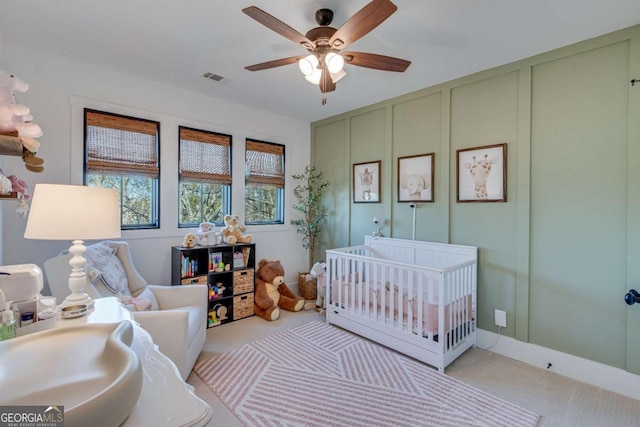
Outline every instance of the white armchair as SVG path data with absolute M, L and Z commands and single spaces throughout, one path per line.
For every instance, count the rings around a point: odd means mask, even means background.
M 126 280 L 131 296 L 154 300 L 152 306 L 157 306 L 157 310 L 132 312 L 133 317 L 151 336 L 161 352 L 175 363 L 183 379 L 187 378 L 203 347 L 206 337 L 207 305 L 208 294 L 206 285 L 171 286 L 149 285 L 134 267 L 127 242 L 109 241 L 87 247 L 90 254 L 92 246 L 108 244 L 113 250 L 115 255 L 126 275 Z M 62 254 L 44 262 L 45 273 L 52 295 L 61 301 L 69 294 L 68 281 L 71 268 L 69 264 L 71 254 Z M 86 292 L 94 298 L 113 296 L 113 289 L 99 284 L 95 285 L 88 280 Z M 88 256 L 88 266 L 91 261 Z

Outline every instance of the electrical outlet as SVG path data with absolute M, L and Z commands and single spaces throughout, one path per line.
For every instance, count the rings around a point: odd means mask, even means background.
M 498 326 L 505 328 L 507 327 L 507 324 L 506 311 L 498 310 L 496 308 L 495 313 L 495 325 Z

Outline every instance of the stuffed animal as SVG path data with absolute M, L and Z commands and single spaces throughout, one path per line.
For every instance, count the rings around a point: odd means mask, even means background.
M 275 261 L 270 261 L 263 259 L 259 262 L 256 274 L 256 285 L 254 299 L 254 304 L 255 314 L 269 321 L 277 320 L 280 315 L 280 309 L 296 312 L 302 310 L 305 305 L 305 300 L 292 292 L 288 287 L 284 281 L 284 269 L 279 260 Z
M 315 263 L 310 271 L 310 275 L 316 279 L 316 284 L 317 296 L 315 306 L 315 310 L 322 314 L 325 308 L 326 279 L 326 263 L 322 261 Z
M 30 113 L 30 109 L 25 105 L 17 104 L 15 98 L 15 92 L 24 92 L 28 90 L 29 86 L 22 80 L 4 70 L 0 70 L 0 133 L 9 134 L 13 132 L 17 132 L 17 136 L 23 147 L 22 155 L 26 168 L 33 172 L 42 172 L 44 169 L 44 160 L 34 155 L 40 147 L 40 143 L 35 138 L 42 136 L 42 129 L 37 124 L 32 123 L 33 117 Z
M 227 214 L 224 218 L 225 227 L 221 230 L 221 234 L 225 242 L 231 245 L 235 245 L 237 243 L 252 243 L 252 235 L 248 234 L 244 234 L 246 227 L 242 224 L 241 224 L 237 215 L 233 215 Z
M 31 196 L 27 193 L 28 185 L 21 179 L 14 175 L 10 175 L 8 178 L 11 183 L 12 191 L 17 192 L 18 198 L 18 205 L 16 211 L 21 219 L 25 219 L 29 210 L 29 207 L 26 202 Z
M 196 246 L 197 237 L 195 233 L 187 233 L 184 237 L 182 244 L 182 247 L 187 248 L 192 248 Z
M 22 195 L 24 199 L 24 200 L 28 200 L 31 196 L 27 194 L 28 185 L 21 179 L 14 175 L 11 175 L 7 177 L 10 181 L 12 186 L 12 191 L 14 191 Z
M 219 232 L 215 231 L 215 224 L 210 222 L 203 222 L 199 225 L 199 229 L 195 232 L 197 239 L 197 244 L 201 246 L 217 245 L 222 242 L 222 237 Z
M 29 108 L 25 105 L 15 103 L 15 92 L 26 92 L 29 87 L 24 81 L 4 70 L 0 70 L 0 132 L 9 132 L 17 130 L 20 137 L 30 138 L 32 139 L 42 136 L 42 132 L 41 127 L 34 123 L 30 123 L 33 119 Z
M 415 196 L 420 197 L 422 190 L 428 189 L 430 186 L 430 180 L 426 174 L 420 174 L 415 173 L 411 174 L 404 174 L 401 179 L 401 189 L 405 189 L 408 193 L 411 198 Z
M 0 172 L 0 194 L 7 195 L 11 193 L 13 189 L 12 184 L 12 183 L 9 178 L 4 175 Z

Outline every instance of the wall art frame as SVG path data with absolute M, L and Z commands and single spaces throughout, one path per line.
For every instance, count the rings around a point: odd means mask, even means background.
M 380 190 L 380 186 L 381 160 L 369 162 L 353 164 L 353 203 L 381 203 Z
M 403 157 L 398 157 L 398 165 L 397 186 L 398 202 L 405 202 L 409 203 L 416 202 L 434 202 L 434 175 L 435 153 L 429 153 Z
M 456 188 L 457 202 L 461 203 L 468 202 L 507 202 L 507 143 L 496 144 L 457 150 L 456 163 L 456 173 L 457 177 Z

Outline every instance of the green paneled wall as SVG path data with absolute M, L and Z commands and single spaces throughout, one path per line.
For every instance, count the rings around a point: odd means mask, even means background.
M 510 72 L 454 88 L 451 92 L 451 171 L 450 175 L 451 191 L 450 213 L 451 217 L 451 242 L 478 246 L 481 268 L 478 273 L 479 328 L 494 330 L 494 309 L 507 311 L 507 333 L 513 337 L 515 306 L 516 246 L 516 211 L 517 195 L 514 188 L 516 164 L 515 160 L 518 146 L 518 72 Z M 466 148 L 507 143 L 507 203 L 456 203 L 456 150 Z M 460 173 L 468 173 L 463 167 Z
M 625 360 L 626 320 L 622 297 L 625 293 L 627 268 L 627 131 L 629 42 L 625 41 L 534 66 L 532 71 L 531 218 L 530 341 L 618 367 L 624 367 Z
M 640 286 L 640 263 L 637 259 L 640 247 L 640 143 L 640 85 L 631 86 L 630 78 L 640 78 L 640 25 L 475 74 L 312 124 L 313 164 L 332 175 L 332 192 L 327 202 L 334 210 L 329 247 L 362 243 L 362 235 L 371 232 L 371 217 L 385 215 L 387 236 L 410 238 L 412 213 L 407 203 L 397 203 L 397 158 L 435 152 L 435 203 L 420 203 L 417 212 L 417 239 L 475 245 L 479 247 L 478 326 L 494 332 L 494 309 L 506 310 L 508 327 L 502 333 L 513 338 L 640 373 L 640 339 L 636 339 L 640 308 L 625 306 L 622 298 L 627 289 Z M 456 150 L 499 143 L 507 143 L 507 201 L 490 203 L 457 203 Z M 382 159 L 382 203 L 362 206 L 351 203 L 351 170 L 353 163 Z
M 386 123 L 386 116 L 385 109 L 377 109 L 350 118 L 350 158 L 352 164 L 376 161 L 385 159 Z M 364 234 L 371 234 L 374 229 L 373 218 L 385 219 L 385 213 L 382 209 L 382 205 L 378 203 L 352 203 L 351 217 L 359 219 L 351 223 L 350 239 L 351 244 L 364 244 Z M 388 191 L 383 188 L 381 192 L 381 200 L 388 199 Z M 353 169 L 351 169 L 351 200 L 353 200 Z M 381 181 L 388 177 L 383 172 Z
M 398 165 L 397 158 L 421 154 L 434 153 L 434 203 L 423 203 L 418 205 L 416 224 L 416 239 L 443 242 L 448 242 L 448 234 L 446 216 L 446 212 L 441 209 L 447 202 L 447 196 L 442 185 L 442 171 L 448 157 L 442 155 L 441 145 L 442 135 L 442 94 L 438 92 L 428 95 L 396 104 L 391 107 L 393 123 L 392 142 L 393 140 L 392 159 L 388 160 L 392 164 L 393 172 L 392 180 L 393 186 L 393 218 L 392 227 L 394 237 L 405 238 L 411 238 L 413 233 L 412 210 L 407 202 L 398 202 Z
M 327 248 L 345 247 L 349 245 L 348 232 L 348 227 L 350 219 L 350 192 L 348 184 L 350 176 L 348 154 L 349 143 L 347 145 L 345 120 L 339 120 L 314 127 L 312 135 L 314 140 L 319 141 L 312 146 L 312 161 L 323 173 L 324 177 L 329 183 L 323 203 L 328 213 L 328 221 L 322 239 L 326 244 L 317 246 L 314 259 L 318 260 L 325 259 L 324 252 Z

